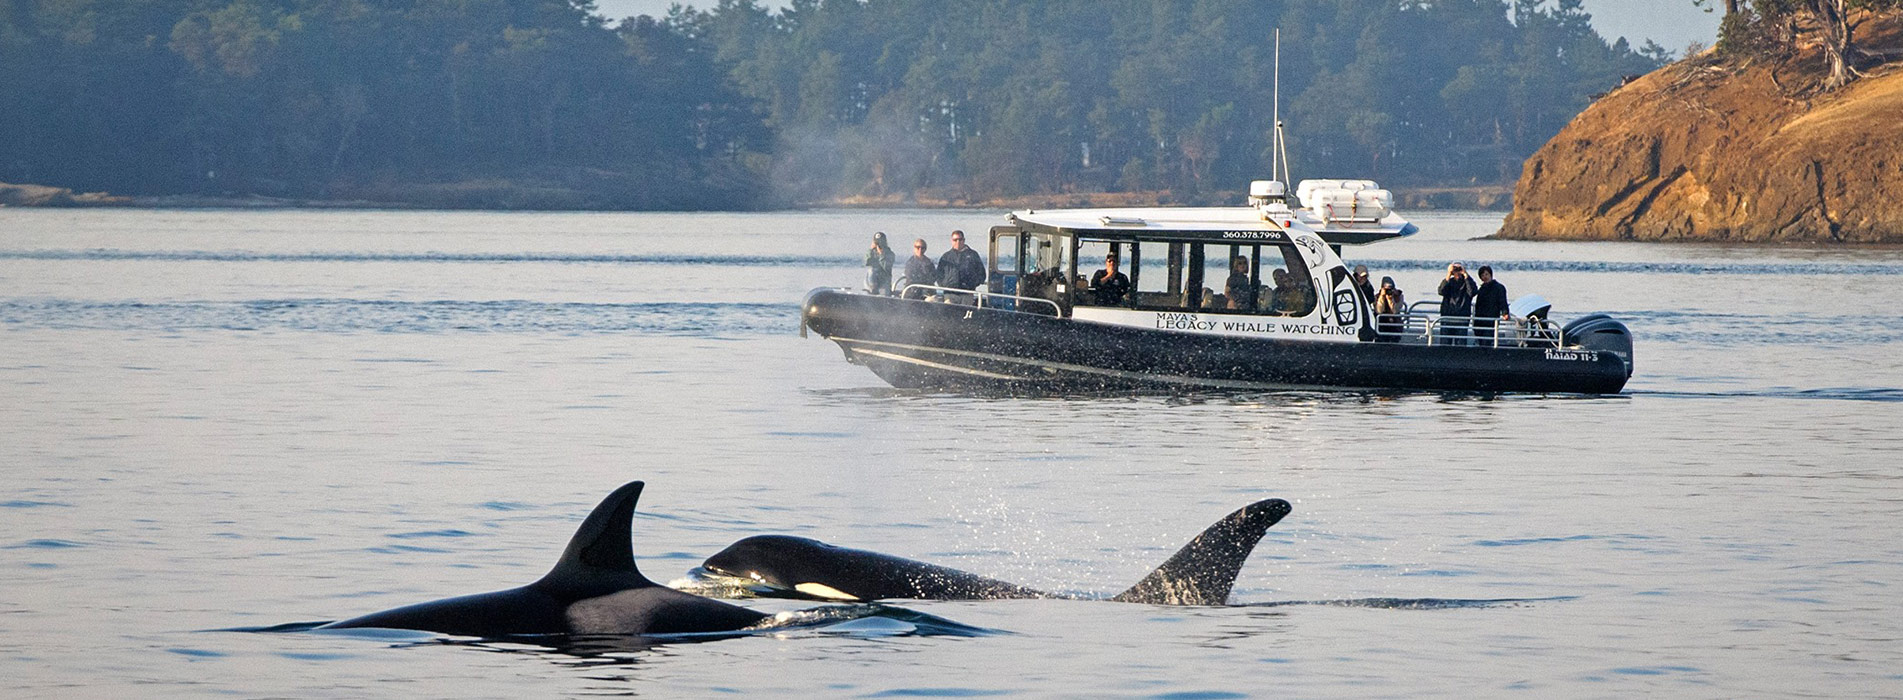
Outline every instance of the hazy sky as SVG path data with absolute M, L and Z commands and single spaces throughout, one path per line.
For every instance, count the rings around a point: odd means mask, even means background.
M 1692 6 L 1692 0 L 1584 0 L 1584 7 L 1593 14 L 1596 27 L 1610 40 L 1624 35 L 1635 47 L 1648 38 L 1674 51 L 1682 51 L 1687 44 L 1695 40 L 1708 44 L 1715 38 L 1719 19 L 1717 14 L 1704 12 Z M 664 15 L 670 5 L 679 0 L 596 0 L 597 6 L 605 16 L 616 19 L 637 14 Z M 710 7 L 713 1 L 697 2 L 690 0 L 681 4 Z M 768 0 L 762 4 L 782 6 L 784 2 Z

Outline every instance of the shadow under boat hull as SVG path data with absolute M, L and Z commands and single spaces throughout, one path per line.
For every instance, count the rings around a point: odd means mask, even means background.
M 1629 377 L 1626 362 L 1613 353 L 1596 350 L 1441 346 L 1358 342 L 1341 343 L 1201 334 L 1106 324 L 988 308 L 816 289 L 808 294 L 802 308 L 802 326 L 838 344 L 851 362 L 865 366 L 894 387 L 936 390 L 1045 393 L 1112 390 L 1187 391 L 1210 389 L 1403 389 L 1449 391 L 1613 394 L 1621 390 Z

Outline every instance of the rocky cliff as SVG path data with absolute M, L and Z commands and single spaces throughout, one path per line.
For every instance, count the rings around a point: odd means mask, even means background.
M 1824 72 L 1822 55 L 1814 50 L 1780 61 L 1736 61 L 1710 53 L 1673 64 L 1612 91 L 1586 110 L 1526 162 L 1514 196 L 1514 209 L 1498 236 L 1522 239 L 1903 243 L 1903 60 L 1866 68 L 1867 77 L 1835 92 L 1818 90 Z M 1883 55 L 1903 55 L 1903 27 L 1894 21 L 1866 24 L 1858 33 L 1866 48 Z

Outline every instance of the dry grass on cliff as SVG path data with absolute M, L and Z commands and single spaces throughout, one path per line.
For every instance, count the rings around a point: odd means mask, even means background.
M 1821 89 L 1827 72 L 1821 50 L 1813 45 L 1786 56 L 1739 61 L 1709 53 L 1676 63 L 1624 86 L 1590 107 L 1528 161 L 1515 194 L 1515 208 L 1500 235 L 1511 238 L 1903 243 L 1903 59 L 1866 65 L 1864 78 L 1834 92 Z M 1865 22 L 1858 36 L 1872 53 L 1903 58 L 1903 17 Z

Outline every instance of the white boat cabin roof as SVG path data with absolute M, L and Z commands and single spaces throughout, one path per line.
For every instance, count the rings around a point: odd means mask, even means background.
M 1057 229 L 1080 233 L 1102 231 L 1112 231 L 1127 235 L 1133 233 L 1175 231 L 1283 231 L 1287 227 L 1266 218 L 1263 211 L 1254 207 L 1208 207 L 1160 208 L 1116 208 L 1027 210 L 1012 212 L 1012 220 L 1033 227 Z

